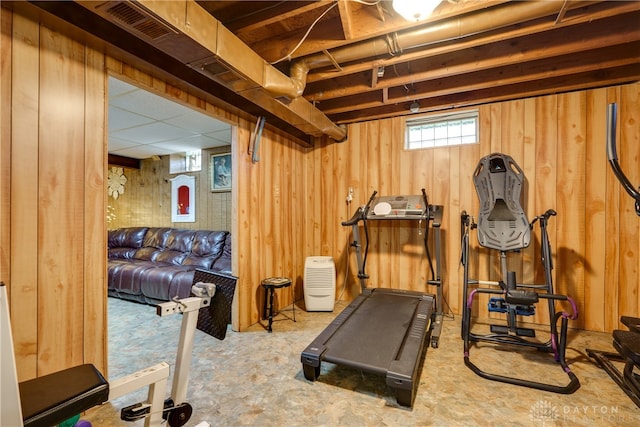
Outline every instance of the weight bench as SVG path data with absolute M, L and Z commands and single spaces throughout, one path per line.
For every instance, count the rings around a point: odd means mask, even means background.
M 613 337 L 613 345 L 618 353 L 589 349 L 587 349 L 587 354 L 598 363 L 599 366 L 606 371 L 609 375 L 636 405 L 640 408 L 640 374 L 633 371 L 640 368 L 640 318 L 625 316 L 621 316 L 621 322 L 627 326 L 630 330 L 614 330 L 612 335 Z M 615 362 L 624 363 L 624 367 L 622 373 L 614 363 Z
M 628 327 L 629 331 L 613 330 L 613 345 L 618 353 L 587 349 L 587 354 L 595 360 L 630 398 L 640 409 L 640 374 L 634 373 L 634 368 L 640 368 L 640 317 L 621 316 L 621 322 Z M 608 160 L 612 170 L 622 186 L 635 202 L 635 212 L 640 217 L 640 186 L 637 190 L 631 183 L 621 168 L 618 159 L 616 145 L 617 111 L 616 103 L 610 103 L 607 109 L 607 137 L 606 144 Z M 624 362 L 624 368 L 622 373 L 611 361 Z
M 0 426 L 11 426 L 47 427 L 61 423 L 92 407 L 107 402 L 109 395 L 109 385 L 101 373 L 91 363 L 69 368 L 33 379 L 18 383 L 9 316 L 9 310 L 5 283 L 0 283 L 0 349 L 0 357 L 2 378 L 0 393 L 2 397 L 0 404 Z

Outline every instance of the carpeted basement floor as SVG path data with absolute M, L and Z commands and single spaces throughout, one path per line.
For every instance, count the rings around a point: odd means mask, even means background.
M 571 331 L 566 358 L 582 385 L 575 394 L 563 395 L 485 380 L 464 366 L 459 318 L 445 320 L 439 348 L 427 351 L 413 409 L 397 406 L 393 389 L 386 386 L 384 378 L 324 362 L 319 380 L 312 383 L 304 378 L 300 357 L 302 351 L 346 305 L 339 301 L 333 313 L 307 312 L 296 308 L 297 322 L 282 319 L 274 323 L 274 333 L 268 334 L 260 323 L 243 333 L 230 331 L 223 342 L 196 330 L 194 356 L 187 399 L 195 411 L 186 426 L 195 426 L 204 420 L 213 426 L 545 426 L 640 426 L 640 410 L 586 354 L 586 348 L 612 350 L 610 334 Z M 114 379 L 163 361 L 169 362 L 173 369 L 181 316 L 157 317 L 154 307 L 109 298 L 109 378 Z M 564 384 L 567 377 L 551 355 L 529 350 L 510 351 L 484 347 L 472 349 L 471 357 L 480 367 L 493 372 L 509 369 L 534 380 Z M 119 420 L 120 408 L 146 399 L 146 391 L 139 391 L 87 412 L 82 419 L 90 421 L 94 427 L 125 426 L 142 426 L 144 421 L 126 422 Z

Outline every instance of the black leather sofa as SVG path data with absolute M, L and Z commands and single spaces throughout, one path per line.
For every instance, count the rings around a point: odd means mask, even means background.
M 231 235 L 226 231 L 193 230 L 153 227 L 132 227 L 108 230 L 108 295 L 120 298 L 153 305 L 175 298 L 184 298 L 189 297 L 195 270 L 199 268 L 231 274 Z

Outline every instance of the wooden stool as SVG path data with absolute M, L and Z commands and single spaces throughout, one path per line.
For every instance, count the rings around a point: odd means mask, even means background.
M 264 289 L 264 297 L 263 318 L 268 320 L 268 332 L 272 332 L 272 326 L 274 314 L 274 297 L 275 289 L 290 287 L 293 304 L 292 306 L 293 316 L 293 320 L 295 323 L 295 302 L 293 290 L 291 286 L 291 280 L 285 277 L 271 277 L 261 281 L 261 285 Z

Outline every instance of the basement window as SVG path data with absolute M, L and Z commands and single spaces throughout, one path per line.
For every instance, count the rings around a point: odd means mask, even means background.
M 478 110 L 469 110 L 461 112 L 426 116 L 407 120 L 406 125 L 405 148 L 411 150 L 449 146 L 473 144 L 478 142 L 479 125 L 478 124 Z

